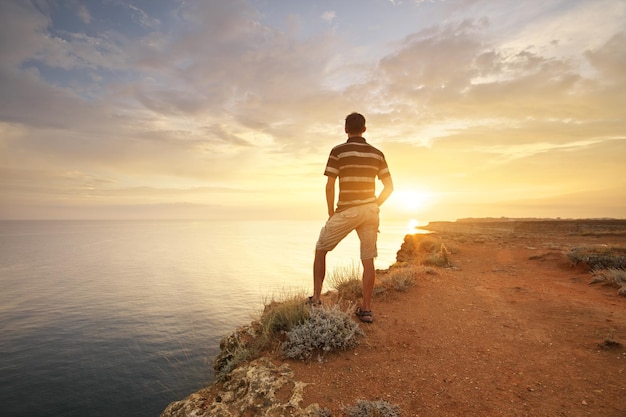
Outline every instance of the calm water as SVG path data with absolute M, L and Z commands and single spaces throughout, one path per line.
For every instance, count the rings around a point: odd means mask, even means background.
M 218 351 L 220 339 L 239 325 L 245 324 L 261 310 L 264 301 L 291 291 L 310 292 L 313 248 L 321 222 L 101 221 L 0 222 L 0 398 L 3 416 L 136 416 L 157 416 L 172 401 L 178 400 L 213 381 L 211 362 Z M 386 268 L 393 262 L 407 229 L 404 224 L 382 225 L 376 268 Z M 358 239 L 354 233 L 328 256 L 328 269 L 358 263 Z

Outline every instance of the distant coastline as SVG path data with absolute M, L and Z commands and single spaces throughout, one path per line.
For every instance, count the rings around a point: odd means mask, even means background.
M 525 232 L 540 233 L 546 233 L 555 232 L 577 234 L 617 234 L 626 233 L 626 219 L 603 218 L 599 219 L 587 219 L 511 218 L 503 217 L 499 218 L 465 218 L 454 221 L 434 221 L 425 226 L 421 226 L 417 228 L 433 232 L 480 233 L 521 233 Z

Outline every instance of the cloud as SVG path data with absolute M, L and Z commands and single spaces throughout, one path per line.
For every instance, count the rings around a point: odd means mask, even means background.
M 0 67 L 5 68 L 9 67 L 13 68 L 28 59 L 40 50 L 41 40 L 42 35 L 46 30 L 48 22 L 45 16 L 39 13 L 34 13 L 32 9 L 27 2 L 4 1 L 0 3 Z
M 592 67 L 598 71 L 598 78 L 601 82 L 604 80 L 609 83 L 614 83 L 619 86 L 626 84 L 626 74 L 624 70 L 626 67 L 626 52 L 623 47 L 626 40 L 626 31 L 620 31 L 613 36 L 604 44 L 594 50 L 587 50 L 585 55 Z
M 143 10 L 131 4 L 128 4 L 127 7 L 131 10 L 132 14 L 133 20 L 140 24 L 143 27 L 151 29 L 158 27 L 161 23 L 159 20 L 150 16 Z
M 76 14 L 81 21 L 85 24 L 89 24 L 91 22 L 92 18 L 90 13 L 86 5 L 79 3 L 76 1 L 71 1 L 70 3 L 72 8 L 74 9 Z
M 498 44 L 483 39 L 483 23 L 466 21 L 438 29 L 432 28 L 407 37 L 396 51 L 381 59 L 376 75 L 364 89 L 374 92 L 386 101 L 386 107 L 400 114 L 416 113 L 420 124 L 445 123 L 460 125 L 456 121 L 474 120 L 466 125 L 470 129 L 482 120 L 489 126 L 496 120 L 513 125 L 519 131 L 525 124 L 533 125 L 539 120 L 568 120 L 580 123 L 595 123 L 598 117 L 615 118 L 617 106 L 601 102 L 606 99 L 621 100 L 612 94 L 605 98 L 606 87 L 622 88 L 622 75 L 625 69 L 624 52 L 617 47 L 623 39 L 623 34 L 618 34 L 593 52 L 586 52 L 590 64 L 601 71 L 602 77 L 589 77 L 582 68 L 570 60 L 544 56 L 530 47 L 514 54 L 500 48 Z
M 336 16 L 336 12 L 334 11 L 326 11 L 321 16 L 323 20 L 330 23 L 331 22 L 335 20 Z

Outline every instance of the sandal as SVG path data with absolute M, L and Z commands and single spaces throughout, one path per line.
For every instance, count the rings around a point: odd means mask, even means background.
M 320 307 L 322 304 L 321 300 L 316 303 L 314 302 L 313 297 L 314 296 L 309 296 L 305 304 L 308 306 L 316 307 Z
M 356 312 L 356 314 L 360 320 L 361 321 L 365 323 L 373 323 L 373 313 L 370 311 L 364 311 L 359 307 L 357 307 Z

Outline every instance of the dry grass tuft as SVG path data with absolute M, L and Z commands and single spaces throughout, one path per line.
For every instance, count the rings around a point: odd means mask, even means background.
M 355 300 L 362 297 L 362 284 L 361 282 L 362 270 L 359 265 L 354 263 L 347 266 L 342 266 L 335 268 L 329 273 L 328 278 L 329 286 L 337 291 L 339 298 L 350 300 Z
M 441 243 L 438 251 L 435 251 L 425 256 L 423 263 L 424 265 L 440 267 L 447 267 L 451 266 L 451 261 L 450 263 L 449 257 L 450 253 L 446 247 L 443 243 Z
M 580 264 L 586 265 L 591 269 L 593 276 L 591 284 L 602 283 L 618 286 L 618 295 L 626 296 L 626 246 L 622 245 L 602 245 L 600 246 L 586 246 L 573 248 L 567 254 L 568 259 L 575 265 Z
M 405 292 L 415 286 L 419 272 L 421 268 L 411 264 L 395 265 L 383 274 L 378 274 L 373 295 L 376 297 L 385 294 L 390 290 L 401 292 Z M 337 298 L 344 300 L 355 301 L 362 297 L 362 270 L 357 266 L 354 265 L 346 267 L 340 267 L 332 271 L 328 279 L 330 287 L 337 291 Z
M 400 292 L 406 292 L 415 286 L 420 269 L 414 266 L 406 266 L 401 268 L 393 268 L 381 278 L 380 283 L 383 287 L 391 289 Z
M 451 266 L 449 255 L 459 252 L 457 247 L 448 247 L 437 237 L 433 235 L 425 235 L 416 234 L 405 236 L 403 244 L 397 254 L 395 266 L 400 266 L 408 264 L 414 265 L 419 264 L 440 267 L 447 267 Z
M 593 281 L 589 284 L 602 283 L 617 286 L 619 295 L 626 296 L 626 269 L 610 268 L 593 271 Z

